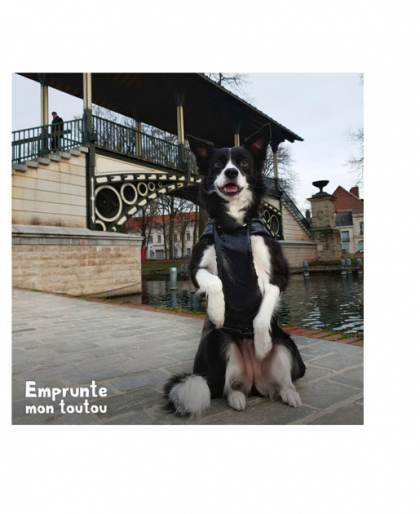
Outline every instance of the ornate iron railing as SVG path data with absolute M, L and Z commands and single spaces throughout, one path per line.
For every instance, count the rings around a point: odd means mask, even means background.
M 92 116 L 92 130 L 96 137 L 96 143 L 98 147 L 134 157 L 167 167 L 193 174 L 197 173 L 195 160 L 192 153 L 188 148 L 180 146 L 164 139 L 154 137 L 146 133 L 140 132 L 133 127 L 125 126 L 97 116 Z M 57 124 L 41 126 L 12 132 L 12 162 L 18 163 L 38 157 L 56 151 L 62 151 L 82 144 L 84 140 L 84 126 L 82 118 Z
M 269 177 L 265 177 L 265 181 L 268 188 L 279 192 L 281 196 L 281 200 L 283 204 L 287 205 L 288 208 L 299 222 L 308 230 L 310 229 L 310 225 L 306 217 L 302 214 L 293 201 L 289 196 L 282 188 L 280 184 L 280 180 L 277 178 L 277 189 L 276 186 L 276 179 Z
M 76 119 L 78 120 L 64 121 L 63 123 L 46 125 L 12 132 L 12 162 L 18 163 L 38 157 L 56 151 L 64 151 L 82 144 L 83 138 L 83 119 Z
M 92 116 L 92 129 L 96 136 L 96 143 L 98 147 L 137 157 L 155 164 L 158 164 L 183 171 L 189 171 L 195 174 L 196 170 L 195 161 L 190 150 L 184 147 L 182 154 L 178 145 L 164 139 L 154 137 L 146 133 L 137 131 L 134 127 L 125 126 L 115 122 L 101 118 L 97 116 Z

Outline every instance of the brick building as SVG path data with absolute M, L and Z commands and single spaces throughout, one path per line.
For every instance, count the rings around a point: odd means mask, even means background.
M 335 221 L 336 227 L 340 229 L 341 237 L 341 243 L 342 249 L 351 254 L 364 250 L 364 201 L 359 196 L 359 187 L 352 187 L 349 192 L 341 186 L 338 186 L 332 195 L 337 198 L 334 203 Z
M 169 257 L 169 215 L 159 215 L 150 218 L 147 222 L 146 237 L 143 246 L 146 251 L 145 258 L 150 259 L 161 260 Z M 196 226 L 195 220 L 196 216 L 196 212 L 190 212 L 186 213 L 181 213 L 176 215 L 174 221 L 174 258 L 188 258 L 191 254 L 192 248 L 195 243 L 194 238 L 194 230 Z M 127 229 L 129 233 L 139 232 L 139 220 L 134 216 L 127 221 Z M 166 243 L 166 256 L 165 253 L 165 237 L 167 238 Z M 198 226 L 195 233 L 197 238 L 197 234 Z

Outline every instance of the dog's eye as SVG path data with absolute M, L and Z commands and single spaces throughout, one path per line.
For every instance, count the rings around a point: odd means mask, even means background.
M 246 160 L 241 160 L 240 165 L 243 167 L 247 167 L 249 166 L 249 162 Z
M 222 164 L 221 161 L 218 161 L 214 163 L 213 167 L 216 168 L 221 168 Z

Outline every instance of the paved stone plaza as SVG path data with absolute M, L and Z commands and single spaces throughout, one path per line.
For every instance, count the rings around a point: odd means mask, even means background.
M 203 320 L 150 311 L 20 290 L 13 290 L 13 420 L 14 424 L 219 424 L 363 424 L 363 348 L 337 342 L 294 336 L 307 367 L 307 375 L 296 383 L 303 403 L 302 408 L 295 409 L 283 404 L 256 397 L 249 398 L 246 410 L 239 413 L 229 408 L 225 399 L 213 400 L 211 409 L 205 417 L 194 421 L 183 420 L 165 412 L 161 389 L 164 383 L 171 373 L 190 371 L 203 324 Z M 37 388 L 71 388 L 87 386 L 94 380 L 101 387 L 107 387 L 107 398 L 89 398 L 90 407 L 107 405 L 107 413 L 60 413 L 59 399 L 53 403 L 49 397 L 25 398 L 25 381 L 35 381 Z M 65 397 L 66 408 L 81 406 L 85 398 Z M 40 412 L 26 415 L 26 408 L 30 404 Z M 47 406 L 54 406 L 54 413 L 43 413 Z

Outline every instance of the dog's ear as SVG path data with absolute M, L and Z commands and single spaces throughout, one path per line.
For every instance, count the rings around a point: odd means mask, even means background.
M 209 161 L 210 156 L 214 149 L 213 143 L 193 137 L 194 136 L 187 135 L 187 139 L 191 150 L 195 156 L 199 170 L 203 174 L 207 174 Z
M 271 129 L 270 124 L 266 124 L 260 129 L 256 132 L 250 136 L 244 141 L 243 145 L 253 156 L 257 161 L 263 162 L 266 158 L 266 154 L 268 145 L 271 139 Z

